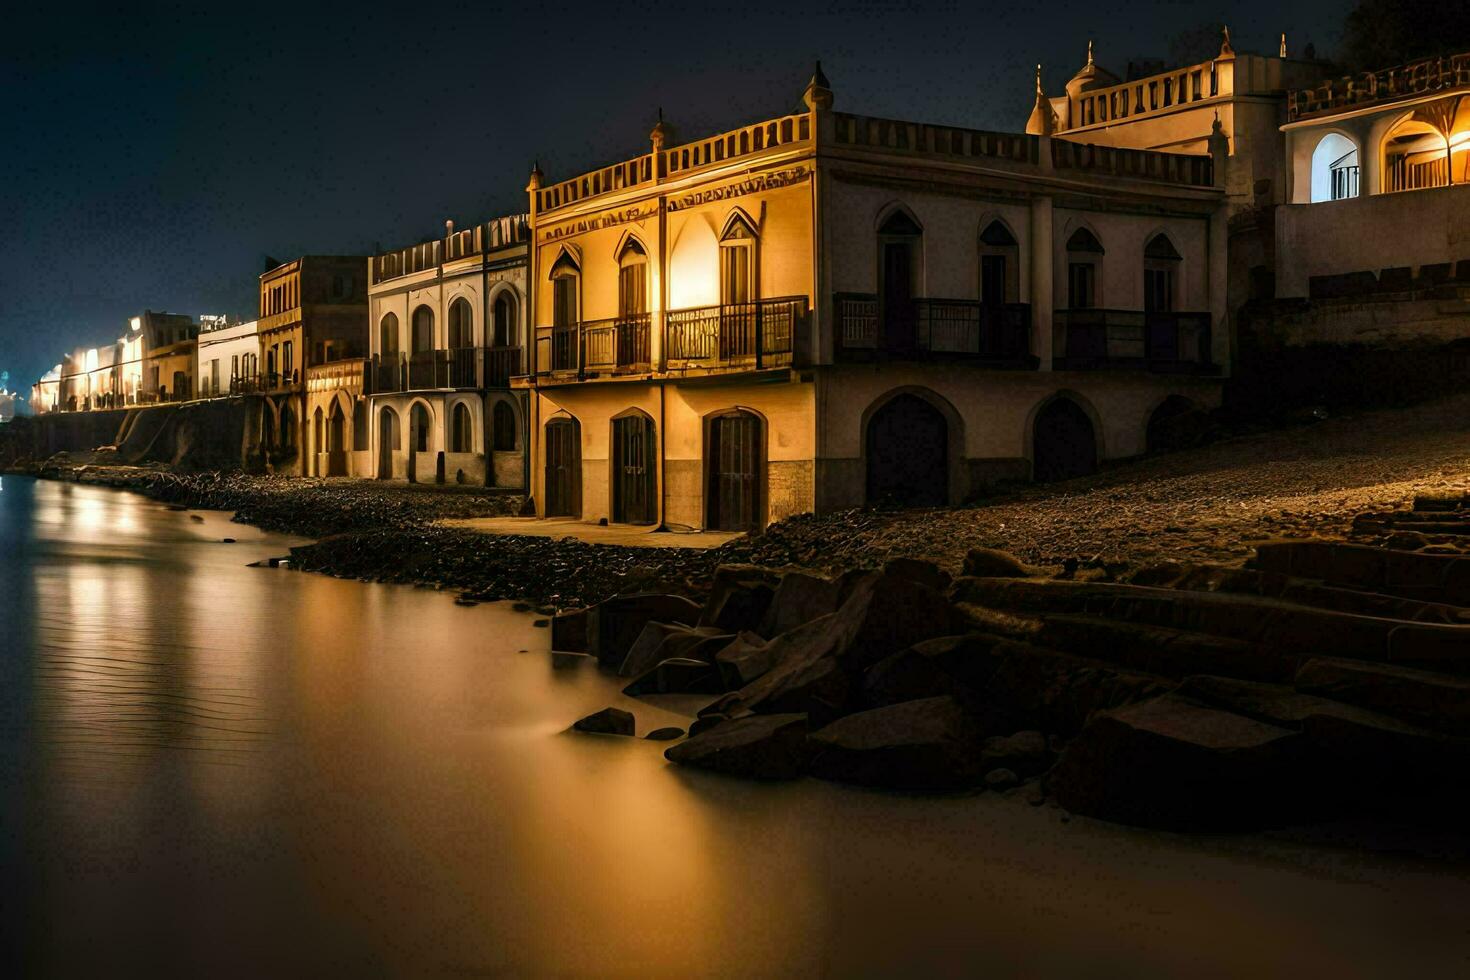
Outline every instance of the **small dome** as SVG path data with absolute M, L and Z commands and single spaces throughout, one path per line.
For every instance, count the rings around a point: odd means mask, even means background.
M 1074 97 L 1078 94 L 1097 89 L 1109 87 L 1122 82 L 1117 76 L 1097 65 L 1094 60 L 1093 45 L 1089 40 L 1087 61 L 1083 68 L 1069 81 L 1066 87 L 1069 96 Z

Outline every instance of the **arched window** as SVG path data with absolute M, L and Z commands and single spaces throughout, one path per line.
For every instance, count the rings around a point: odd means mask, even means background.
M 433 312 L 427 305 L 421 305 L 414 310 L 412 317 L 412 326 L 411 349 L 413 353 L 420 353 L 434 350 L 433 332 L 434 322 Z
M 908 212 L 898 208 L 879 225 L 878 236 L 880 306 L 882 311 L 882 346 L 891 350 L 910 350 L 916 345 L 916 313 L 914 301 L 918 294 L 919 273 L 922 244 L 922 228 Z
M 648 265 L 646 252 L 637 239 L 629 238 L 618 256 L 619 265 L 618 310 L 620 316 L 638 315 L 647 312 L 647 293 Z
M 1347 137 L 1336 133 L 1328 133 L 1318 143 L 1312 154 L 1310 201 L 1316 203 L 1357 197 L 1359 193 L 1360 160 L 1357 145 Z
M 578 290 L 580 274 L 580 268 L 570 254 L 563 252 L 551 268 L 550 275 L 553 285 L 553 327 L 567 327 L 576 324 L 578 320 Z
M 295 448 L 296 428 L 296 421 L 291 407 L 288 402 L 281 410 L 280 419 L 279 446 L 283 450 L 289 450 Z
M 1104 250 L 1097 238 L 1087 228 L 1079 228 L 1067 241 L 1068 265 L 1068 308 L 1073 309 L 1086 309 L 1098 306 L 1101 298 L 1099 288 L 1099 273 Z
M 396 355 L 400 348 L 399 323 L 396 314 L 389 312 L 381 319 L 379 333 L 379 353 L 384 356 Z
M 410 414 L 410 451 L 423 453 L 429 451 L 429 439 L 430 417 L 428 412 L 422 404 L 414 404 Z
M 732 305 L 753 302 L 757 297 L 756 256 L 757 236 L 754 229 L 739 213 L 730 219 L 720 241 L 720 286 L 721 304 Z
M 1009 229 L 998 219 L 989 223 L 980 234 L 980 301 L 988 305 L 996 305 L 1017 301 L 1019 294 L 1019 245 Z
M 463 296 L 451 302 L 448 314 L 448 342 L 451 349 L 473 348 L 473 319 L 471 305 Z
M 473 429 L 471 413 L 467 404 L 462 401 L 454 405 L 451 418 L 451 451 L 457 453 L 473 453 Z
M 509 403 L 502 401 L 496 401 L 493 408 L 493 423 L 492 444 L 494 451 L 503 452 L 510 452 L 516 450 L 517 436 L 517 428 L 514 410 Z
M 1153 237 L 1144 248 L 1144 309 L 1148 312 L 1172 312 L 1175 308 L 1178 273 L 1181 257 L 1167 236 L 1161 233 Z
M 492 345 L 496 347 L 510 347 L 516 344 L 517 327 L 516 304 L 509 290 L 498 293 L 493 309 L 494 329 Z

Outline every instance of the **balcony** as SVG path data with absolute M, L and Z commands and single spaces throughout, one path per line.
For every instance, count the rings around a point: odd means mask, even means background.
M 740 304 L 730 304 L 670 311 L 665 314 L 664 355 L 667 370 L 730 369 L 758 370 L 791 365 L 797 342 L 808 319 L 807 297 L 785 297 Z M 538 374 L 575 379 L 655 372 L 651 342 L 653 316 L 646 313 L 538 329 Z
M 369 372 L 374 392 L 379 393 L 443 389 L 474 389 L 484 387 L 507 387 L 511 376 L 520 372 L 520 347 L 511 346 L 490 348 L 466 347 L 422 351 L 409 354 L 382 354 L 373 356 Z
M 650 326 L 650 313 L 630 314 L 615 318 L 582 323 L 583 364 L 585 373 L 610 373 L 617 374 L 648 373 L 651 369 Z
M 299 370 L 294 369 L 284 372 L 266 372 L 261 375 L 261 382 L 262 390 L 270 392 L 297 388 L 300 380 Z
M 902 359 L 974 359 L 995 367 L 1035 369 L 1039 364 L 1031 352 L 1031 311 L 1028 303 L 987 304 L 972 300 L 922 298 L 885 308 L 875 294 L 842 293 L 834 296 L 837 356 L 846 360 L 889 358 Z
M 757 369 L 792 365 L 798 336 L 804 329 L 808 314 L 807 297 L 781 297 L 750 302 L 670 311 L 666 316 L 665 337 L 665 356 L 670 368 L 724 368 L 739 367 Z
M 1154 312 L 1094 309 L 1056 311 L 1053 330 L 1053 366 L 1055 370 L 1146 370 L 1159 373 L 1212 374 L 1218 371 L 1211 358 L 1211 315 L 1203 312 Z

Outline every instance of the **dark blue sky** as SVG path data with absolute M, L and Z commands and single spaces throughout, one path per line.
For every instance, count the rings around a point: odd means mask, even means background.
M 396 4 L 378 11 L 370 4 L 27 4 L 8 13 L 0 51 L 5 147 L 0 159 L 0 368 L 25 387 L 71 347 L 113 340 L 128 316 L 142 309 L 254 315 L 255 282 L 265 256 L 361 252 L 404 245 L 441 233 L 446 217 L 462 224 L 526 208 L 524 183 L 533 157 L 554 180 L 642 151 L 658 106 L 688 139 L 796 108 L 814 57 L 820 57 L 843 110 L 1018 132 L 1030 107 L 1032 65 L 1042 61 L 1053 93 L 1081 65 L 1091 36 L 1102 64 L 1121 72 L 1129 56 L 1165 56 L 1178 33 L 1224 18 L 1240 49 L 1274 50 L 1279 31 L 1326 54 L 1337 42 L 1341 2 L 1248 0 L 1218 5 L 1173 0 L 919 3 L 894 0 L 689 8 L 647 1 L 519 6 L 461 3 Z

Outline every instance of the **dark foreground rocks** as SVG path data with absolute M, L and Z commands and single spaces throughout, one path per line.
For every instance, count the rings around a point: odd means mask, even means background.
M 605 665 L 641 670 L 626 694 L 702 694 L 711 699 L 666 757 L 681 765 L 758 779 L 816 778 L 904 792 L 995 792 L 1034 783 L 1031 800 L 1050 798 L 1070 812 L 1124 823 L 1174 830 L 1249 830 L 1361 813 L 1413 819 L 1457 809 L 1470 794 L 1470 610 L 1458 603 L 1459 564 L 1414 565 L 1392 556 L 1322 550 L 1270 545 L 1251 568 L 1156 566 L 1121 582 L 1053 578 L 995 551 L 978 551 L 966 568 L 993 573 L 949 579 L 941 569 L 911 561 L 834 577 L 740 567 L 720 570 L 704 605 L 636 595 L 563 615 L 565 638 L 592 647 Z M 590 626 L 630 617 L 611 633 Z M 676 614 L 661 622 L 658 607 Z

